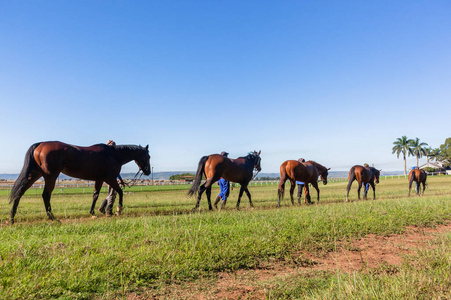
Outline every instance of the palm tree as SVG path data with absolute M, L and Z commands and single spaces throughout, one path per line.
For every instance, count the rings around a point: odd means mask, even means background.
M 443 156 L 441 151 L 440 148 L 434 148 L 433 150 L 432 148 L 428 155 L 428 157 L 432 162 L 432 160 L 439 161 L 443 160 Z
M 412 140 L 407 138 L 406 136 L 402 136 L 401 138 L 397 138 L 397 140 L 393 143 L 394 145 L 392 149 L 392 154 L 397 154 L 398 159 L 401 152 L 403 154 L 404 166 L 404 175 L 408 174 L 407 173 L 406 164 L 406 155 L 413 155 L 413 152 L 411 148 L 410 149 L 410 144 Z
M 416 157 L 417 165 L 417 169 L 419 166 L 419 158 L 427 154 L 425 147 L 429 145 L 428 144 L 423 142 L 420 143 L 420 142 L 419 138 L 417 138 L 413 140 L 410 140 L 409 146 L 411 149 L 413 153 Z

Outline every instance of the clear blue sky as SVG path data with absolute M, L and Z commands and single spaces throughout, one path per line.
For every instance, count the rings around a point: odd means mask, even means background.
M 232 158 L 245 155 L 252 150 L 262 150 L 262 172 L 277 172 L 283 160 L 302 158 L 315 160 L 335 170 L 348 170 L 352 165 L 369 163 L 385 170 L 402 170 L 402 160 L 391 154 L 392 142 L 401 135 L 417 138 L 435 148 L 451 136 L 451 1 L 102 1 L 0 1 L 0 173 L 17 173 L 21 170 L 25 153 L 30 145 L 38 141 L 55 140 L 85 146 L 113 139 L 119 144 L 149 144 L 154 171 L 195 170 L 201 156 L 226 150 Z M 136 171 L 136 166 L 132 162 L 123 168 L 123 172 Z M 414 165 L 416 159 L 408 158 L 408 166 Z

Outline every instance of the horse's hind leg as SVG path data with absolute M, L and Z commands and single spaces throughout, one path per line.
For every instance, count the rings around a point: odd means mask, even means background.
M 50 220 L 55 220 L 55 218 L 51 210 L 50 200 L 51 198 L 51 194 L 54 189 L 56 180 L 59 174 L 51 176 L 44 176 L 45 182 L 45 184 L 42 196 L 43 198 L 46 211 L 47 214 Z
M 95 208 L 96 202 L 99 196 L 100 191 L 103 183 L 103 181 L 96 181 L 94 187 L 93 198 L 91 207 L 90 212 L 90 213 L 93 217 L 95 214 Z
M 290 181 L 291 185 L 290 190 L 290 199 L 293 206 L 294 204 L 294 198 L 293 196 L 296 185 L 295 181 Z
M 304 200 L 304 204 L 307 204 L 307 201 L 310 205 L 312 203 L 311 201 L 311 197 L 308 184 L 306 181 L 304 188 L 304 195 L 305 193 Z
M 283 197 L 285 189 L 285 185 L 286 179 L 281 177 L 280 180 L 278 188 L 278 203 L 277 207 L 280 207 L 281 200 Z
M 207 189 L 206 187 L 206 193 L 209 209 L 209 210 L 213 210 L 211 202 L 211 191 L 212 187 L 210 185 Z
M 206 183 L 202 184 L 199 188 L 197 200 L 195 207 L 192 210 L 193 212 L 197 209 L 199 208 L 202 195 L 202 194 L 207 188 L 205 186 L 208 181 Z
M 409 180 L 409 191 L 408 196 L 409 198 L 411 193 L 412 183 L 414 181 L 410 180 Z
M 31 173 L 30 176 L 23 189 L 23 191 L 20 196 L 16 197 L 13 199 L 13 203 L 10 214 L 10 224 L 14 224 L 14 219 L 21 197 L 25 191 L 29 189 L 42 175 L 37 173 Z
M 353 177 L 349 178 L 349 179 L 347 187 L 347 194 L 345 202 L 349 202 L 349 194 L 352 184 L 354 180 L 354 177 Z
M 359 182 L 358 185 L 358 192 L 357 190 L 358 194 L 358 200 L 360 200 L 360 193 L 362 186 L 362 182 Z M 363 196 L 364 200 L 365 198 L 365 193 Z

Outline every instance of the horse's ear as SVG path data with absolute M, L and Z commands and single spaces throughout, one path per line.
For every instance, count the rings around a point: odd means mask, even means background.
M 148 144 L 145 148 L 148 152 L 149 146 L 149 145 Z
M 261 154 L 261 150 L 256 154 L 259 155 Z
M 381 172 L 383 170 L 381 169 L 378 171 Z
M 332 168 L 327 168 L 327 170 L 330 170 Z

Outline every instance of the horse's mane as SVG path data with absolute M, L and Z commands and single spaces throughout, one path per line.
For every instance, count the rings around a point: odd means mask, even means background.
M 306 161 L 312 163 L 314 165 L 319 168 L 326 169 L 327 169 L 326 167 L 320 164 L 315 161 L 309 160 L 310 161 Z
M 257 152 L 256 151 L 252 151 L 250 152 L 245 156 L 238 157 L 237 159 L 241 158 L 244 159 L 252 159 L 258 156 Z
M 128 150 L 132 151 L 145 149 L 141 146 L 135 145 L 116 145 L 114 146 L 107 146 L 109 147 L 113 147 L 114 149 L 121 150 Z

